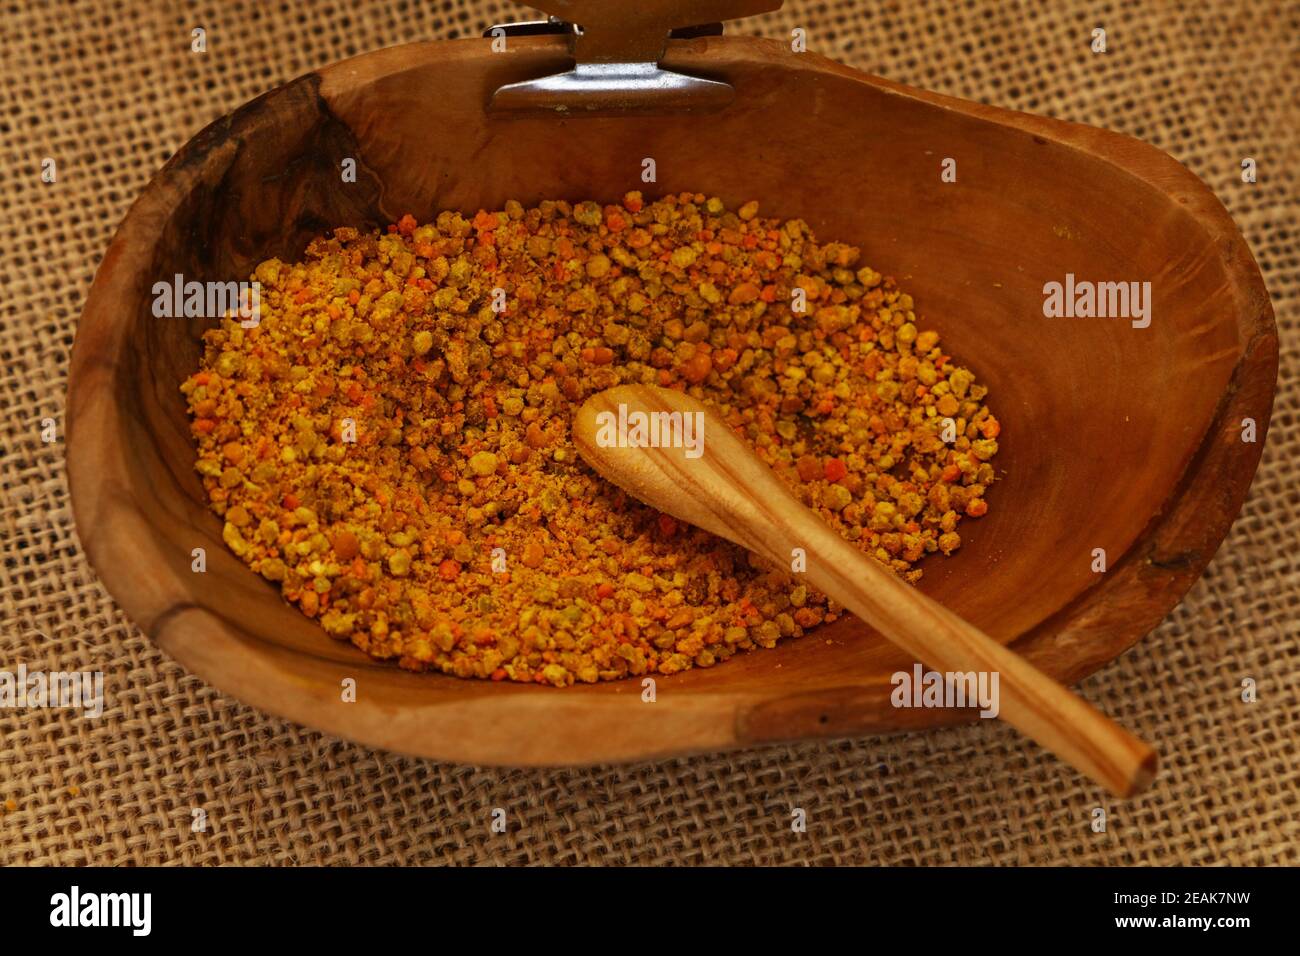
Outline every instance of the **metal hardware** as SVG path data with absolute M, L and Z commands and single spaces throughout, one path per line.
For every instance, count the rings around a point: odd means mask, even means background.
M 549 20 L 497 25 L 484 33 L 490 37 L 558 35 L 567 37 L 575 65 L 568 71 L 502 86 L 494 93 L 488 108 L 495 114 L 554 112 L 578 116 L 606 115 L 635 110 L 668 111 L 704 111 L 724 107 L 734 96 L 734 89 L 727 83 L 664 69 L 659 65 L 668 40 L 722 35 L 721 21 L 777 9 L 783 0 L 637 0 L 626 4 L 609 0 L 535 0 L 536 5 L 551 15 Z

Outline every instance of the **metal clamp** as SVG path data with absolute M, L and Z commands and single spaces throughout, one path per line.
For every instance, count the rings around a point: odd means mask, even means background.
M 621 113 L 632 110 L 665 111 L 705 111 L 723 107 L 734 98 L 734 89 L 726 83 L 664 69 L 659 64 L 669 40 L 722 35 L 722 21 L 779 9 L 784 0 L 634 0 L 628 4 L 611 0 L 535 0 L 536 6 L 551 15 L 551 19 L 494 26 L 484 36 L 566 35 L 575 63 L 568 71 L 502 86 L 494 93 L 488 108 L 493 113 L 555 112 L 587 116 Z

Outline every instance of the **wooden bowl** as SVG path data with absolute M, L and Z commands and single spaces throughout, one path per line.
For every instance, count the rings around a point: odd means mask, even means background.
M 179 273 L 200 280 L 242 279 L 263 257 L 297 258 L 311 236 L 341 224 L 381 226 L 410 211 L 423 222 L 445 207 L 469 211 L 554 198 L 614 200 L 627 190 L 704 192 L 734 204 L 757 198 L 765 215 L 806 218 L 820 237 L 860 244 L 864 262 L 900 280 L 923 319 L 990 388 L 990 403 L 1005 426 L 989 517 L 963 524 L 964 547 L 952 558 L 927 560 L 922 589 L 1061 680 L 1075 682 L 1131 646 L 1167 614 L 1206 566 L 1239 510 L 1260 456 L 1277 376 L 1276 328 L 1262 280 L 1244 240 L 1213 193 L 1184 167 L 1154 147 L 1112 132 L 975 104 L 901 86 L 772 41 L 736 37 L 672 40 L 664 64 L 730 82 L 735 101 L 707 117 L 673 114 L 489 116 L 483 107 L 499 85 L 562 69 L 569 61 L 561 38 L 512 39 L 510 55 L 492 54 L 486 40 L 422 43 L 376 51 L 309 74 L 253 101 L 199 133 L 154 178 L 118 229 L 90 292 L 75 342 L 68 399 L 69 476 L 79 535 L 94 567 L 125 610 L 169 655 L 222 690 L 263 710 L 376 747 L 477 764 L 554 765 L 626 760 L 798 738 L 839 736 L 932 726 L 964 719 L 958 712 L 891 708 L 889 675 L 913 663 L 854 620 L 843 620 L 771 650 L 743 654 L 718 667 L 659 678 L 655 703 L 643 703 L 637 680 L 558 689 L 406 673 L 328 637 L 225 549 L 198 479 L 180 383 L 197 365 L 203 321 L 152 317 L 151 285 Z M 1044 284 L 1070 274 L 1093 281 L 1151 281 L 1154 321 L 1145 329 L 1121 319 L 1044 318 Z M 641 183 L 642 158 L 656 159 L 658 183 Z M 357 159 L 357 183 L 340 182 L 340 162 Z M 941 182 L 941 160 L 957 159 L 957 182 Z M 191 572 L 193 548 L 206 548 L 207 573 Z M 341 681 L 357 679 L 357 701 L 342 701 Z M 1105 548 L 1109 570 L 1093 572 L 1094 548 Z M 1242 420 L 1256 421 L 1256 442 L 1242 442 Z

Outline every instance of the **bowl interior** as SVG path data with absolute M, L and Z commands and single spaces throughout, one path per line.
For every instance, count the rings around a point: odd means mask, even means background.
M 159 512 L 157 555 L 194 604 L 223 620 L 251 652 L 284 673 L 337 679 L 360 673 L 383 687 L 388 708 L 427 699 L 552 692 L 399 672 L 327 637 L 226 551 L 199 484 L 179 382 L 196 367 L 203 321 L 158 320 L 149 313 L 149 284 L 181 272 L 186 278 L 239 280 L 268 255 L 293 260 L 313 235 L 338 225 L 378 226 L 410 212 L 423 222 L 444 208 L 472 211 L 551 198 L 615 200 L 628 190 L 704 192 L 736 205 L 757 198 L 764 214 L 804 218 L 821 238 L 859 244 L 864 262 L 893 277 L 914 297 L 920 326 L 938 330 L 949 351 L 990 387 L 989 403 L 1003 424 L 988 517 L 962 524 L 963 546 L 954 557 L 928 559 L 921 588 L 995 637 L 1009 641 L 1042 625 L 1104 579 L 1093 570 L 1095 548 L 1114 565 L 1157 518 L 1201 445 L 1244 346 L 1232 317 L 1237 306 L 1217 247 L 1185 206 L 1131 174 L 1069 144 L 910 96 L 814 58 L 787 57 L 780 69 L 738 41 L 712 45 L 706 65 L 738 90 L 733 106 L 708 116 L 490 118 L 482 107 L 494 86 L 563 65 L 556 44 L 540 39 L 507 59 L 471 42 L 419 46 L 357 58 L 274 91 L 205 131 L 168 165 L 155 189 L 174 189 L 171 211 L 155 221 L 149 266 L 137 277 L 121 328 L 130 343 L 114 373 L 128 470 L 139 475 L 146 506 Z M 792 692 L 855 682 L 877 685 L 910 661 L 856 621 L 846 620 L 769 651 L 739 655 L 722 666 L 663 680 L 685 694 L 762 695 L 776 681 Z M 1068 275 L 1095 282 L 1151 282 L 1151 323 L 1142 329 L 1123 318 L 1046 318 L 1043 286 Z M 638 694 L 627 684 L 572 688 L 574 695 Z M 190 573 L 191 548 L 207 548 L 208 577 Z M 357 182 L 341 182 L 340 163 L 357 160 Z M 641 181 L 644 158 L 655 159 L 657 182 Z M 956 160 L 956 182 L 940 177 L 946 158 Z M 678 55 L 687 62 L 704 48 L 684 47 Z

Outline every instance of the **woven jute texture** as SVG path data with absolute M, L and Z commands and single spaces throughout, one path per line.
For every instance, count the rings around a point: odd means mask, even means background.
M 1300 458 L 1300 281 L 1297 277 L 1297 156 L 1300 4 L 1179 3 L 788 0 L 787 9 L 729 29 L 780 38 L 803 26 L 810 48 L 862 69 L 955 95 L 1117 129 L 1155 143 L 1197 172 L 1224 200 L 1261 264 L 1282 331 L 1282 373 L 1269 444 L 1246 506 L 1208 572 L 1160 629 L 1082 685 L 1082 693 L 1163 752 L 1160 780 L 1142 799 L 1120 804 L 996 722 L 944 732 L 802 745 L 597 770 L 501 771 L 448 765 L 372 751 L 266 716 L 221 695 L 162 654 L 124 617 L 87 565 L 72 527 L 61 440 L 66 371 L 78 312 L 112 231 L 160 164 L 206 123 L 280 82 L 343 57 L 408 40 L 465 36 L 526 12 L 503 2 L 460 0 L 347 0 L 205 3 L 122 0 L 64 3 L 7 0 L 0 8 L 0 432 L 4 465 L 0 497 L 0 668 L 105 672 L 107 705 L 99 720 L 65 709 L 0 710 L 0 864 L 417 864 L 609 863 L 628 864 L 1300 864 L 1300 684 L 1300 573 L 1294 548 L 1300 496 L 1291 463 Z M 208 53 L 189 52 L 192 28 L 207 30 Z M 1259 182 L 1241 183 L 1242 158 L 1257 159 Z M 1108 53 L 1088 50 L 1093 28 L 1107 29 Z M 43 418 L 58 422 L 60 442 L 41 442 Z M 56 159 L 57 182 L 41 183 L 42 158 Z M 1244 677 L 1258 682 L 1258 702 L 1240 701 Z M 490 832 L 495 807 L 507 810 L 508 832 Z M 807 833 L 792 832 L 792 808 L 807 812 Z M 207 832 L 190 832 L 194 809 L 206 811 Z M 1105 833 L 1091 827 L 1098 806 L 1108 813 Z

